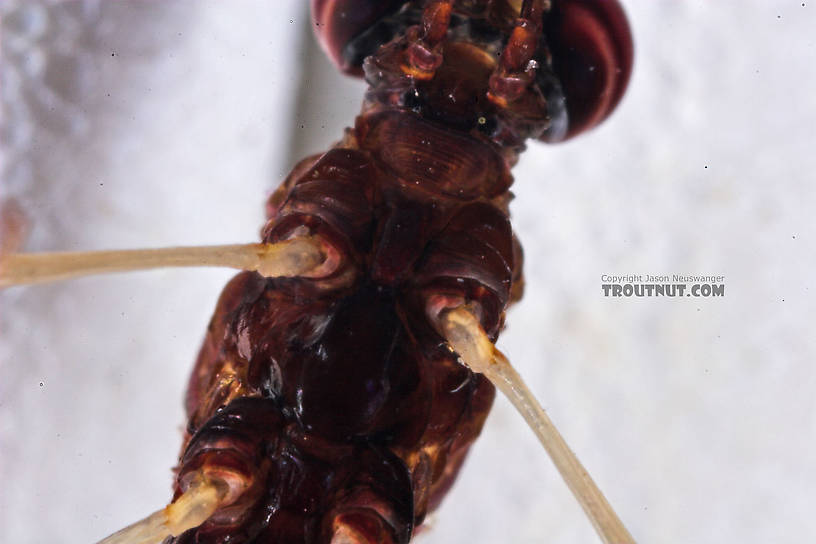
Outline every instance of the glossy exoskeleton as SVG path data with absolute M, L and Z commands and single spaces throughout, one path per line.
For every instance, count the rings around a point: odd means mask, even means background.
M 495 389 L 485 378 L 464 367 L 428 319 L 441 309 L 467 303 L 493 341 L 499 335 L 507 306 L 522 296 L 521 251 L 508 222 L 510 170 L 528 137 L 554 142 L 573 136 L 606 118 L 622 96 L 631 66 L 632 44 L 625 18 L 617 2 L 600 0 L 413 0 L 313 0 L 313 19 L 317 33 L 332 60 L 346 73 L 364 75 L 369 87 L 354 127 L 327 153 L 302 160 L 268 201 L 268 220 L 261 237 L 268 243 L 310 234 L 320 241 L 327 258 L 308 278 L 265 278 L 252 271 L 238 274 L 222 293 L 189 384 L 186 403 L 189 422 L 175 482 L 177 497 L 190 485 L 190 477 L 203 469 L 231 483 L 230 496 L 207 522 L 169 541 L 177 543 L 374 543 L 407 542 L 451 486 L 492 405 Z

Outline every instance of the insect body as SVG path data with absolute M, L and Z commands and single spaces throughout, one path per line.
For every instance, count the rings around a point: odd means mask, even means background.
M 436 319 L 444 310 L 465 305 L 495 341 L 507 305 L 521 295 L 521 254 L 507 219 L 509 169 L 527 137 L 558 140 L 602 119 L 618 100 L 625 84 L 628 57 L 608 52 L 601 99 L 574 80 L 573 72 L 560 79 L 549 61 L 545 32 L 546 2 L 524 2 L 520 13 L 504 2 L 426 2 L 314 2 L 318 30 L 332 55 L 349 71 L 364 70 L 369 87 L 362 113 L 341 142 L 325 155 L 304 160 L 270 199 L 264 241 L 271 244 L 306 234 L 319 239 L 328 258 L 309 278 L 267 279 L 245 271 L 224 290 L 191 380 L 186 403 L 190 421 L 176 485 L 180 494 L 199 471 L 223 475 L 235 497 L 202 525 L 178 538 L 177 542 L 407 542 L 453 481 L 490 408 L 495 391 L 487 380 L 462 366 L 437 329 Z M 614 4 L 566 3 L 550 23 L 554 38 L 574 39 L 572 26 L 592 34 L 572 19 L 578 11 L 594 24 L 624 25 Z M 571 50 L 571 69 L 580 76 L 580 50 Z M 569 99 L 584 100 L 570 125 Z M 358 14 L 359 29 L 348 22 L 348 14 Z
M 294 252 L 286 273 L 241 272 L 223 291 L 191 377 L 186 399 L 189 421 L 177 471 L 175 504 L 179 510 L 196 492 L 206 506 L 183 511 L 196 522 L 171 521 L 186 531 L 171 531 L 174 543 L 295 542 L 381 543 L 409 541 L 452 484 L 489 411 L 496 390 L 487 378 L 493 367 L 472 365 L 487 358 L 503 324 L 505 309 L 522 295 L 521 251 L 508 222 L 510 171 L 527 138 L 560 141 L 596 124 L 611 112 L 624 90 L 631 62 L 631 43 L 623 14 L 615 2 L 526 0 L 316 1 L 312 3 L 318 34 L 335 62 L 348 73 L 364 73 L 369 86 L 360 116 L 338 144 L 325 154 L 304 159 L 270 198 L 263 242 L 271 248 L 304 243 L 320 256 L 314 263 Z

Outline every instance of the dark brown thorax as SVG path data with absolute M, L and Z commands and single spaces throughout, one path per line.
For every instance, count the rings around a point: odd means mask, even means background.
M 307 235 L 322 240 L 327 265 L 309 277 L 271 280 L 249 272 L 237 275 L 222 293 L 191 379 L 187 395 L 188 431 L 178 469 L 177 494 L 185 490 L 188 475 L 204 467 L 230 482 L 235 499 L 203 525 L 175 539 L 175 543 L 300 542 L 406 543 L 451 485 L 492 404 L 495 391 L 487 380 L 465 368 L 429 322 L 429 317 L 447 307 L 468 306 L 494 342 L 503 326 L 505 309 L 521 295 L 521 252 L 509 225 L 510 171 L 527 138 L 558 139 L 567 135 L 567 107 L 544 34 L 546 1 L 367 2 L 314 0 L 318 20 L 328 21 L 322 35 L 334 59 L 349 58 L 348 71 L 363 69 L 369 88 L 355 125 L 331 151 L 301 161 L 268 201 L 268 221 L 261 235 L 266 243 Z M 345 8 L 361 7 L 354 27 L 344 27 Z M 356 64 L 355 55 L 373 44 L 375 53 Z M 393 37 L 384 45 L 375 38 L 384 27 Z

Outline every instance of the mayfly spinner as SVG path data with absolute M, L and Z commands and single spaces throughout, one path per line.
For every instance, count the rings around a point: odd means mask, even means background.
M 593 127 L 609 115 L 624 93 L 632 63 L 632 41 L 622 8 L 612 0 L 312 0 L 313 22 L 319 39 L 335 64 L 348 74 L 364 76 L 368 86 L 360 116 L 332 150 L 302 160 L 269 199 L 262 243 L 242 246 L 59 254 L 5 254 L 0 262 L 0 286 L 38 282 L 86 274 L 164 266 L 231 266 L 242 270 L 223 291 L 190 379 L 186 400 L 188 423 L 176 473 L 175 493 L 169 506 L 102 541 L 106 543 L 407 543 L 449 490 L 491 407 L 497 386 L 511 401 L 534 430 L 605 543 L 621 544 L 634 541 L 504 356 L 494 347 L 508 307 L 522 296 L 522 254 L 509 223 L 510 172 L 529 137 L 555 143 Z

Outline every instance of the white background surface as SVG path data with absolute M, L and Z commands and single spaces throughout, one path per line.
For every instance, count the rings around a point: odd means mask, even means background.
M 816 430 L 812 272 L 816 259 L 813 180 L 816 121 L 816 6 L 808 2 L 640 2 L 626 3 L 635 37 L 636 64 L 628 95 L 612 119 L 592 134 L 561 146 L 532 145 L 515 171 L 514 223 L 526 250 L 527 296 L 509 315 L 507 330 L 500 341 L 639 542 L 806 542 L 816 539 L 814 450 Z M 15 196 L 33 220 L 27 250 L 65 250 L 252 241 L 261 225 L 264 196 L 307 151 L 325 150 L 359 109 L 361 86 L 339 80 L 320 58 L 312 58 L 303 2 L 213 2 L 3 4 L 3 197 Z M 171 270 L 82 280 L 0 293 L 0 543 L 92 542 L 166 503 L 180 438 L 182 390 L 218 293 L 231 272 Z M 500 398 L 457 484 L 422 542 L 596 542 L 592 529 L 530 433 Z M 605 299 L 599 285 L 601 273 L 725 274 L 727 295 L 721 299 Z

